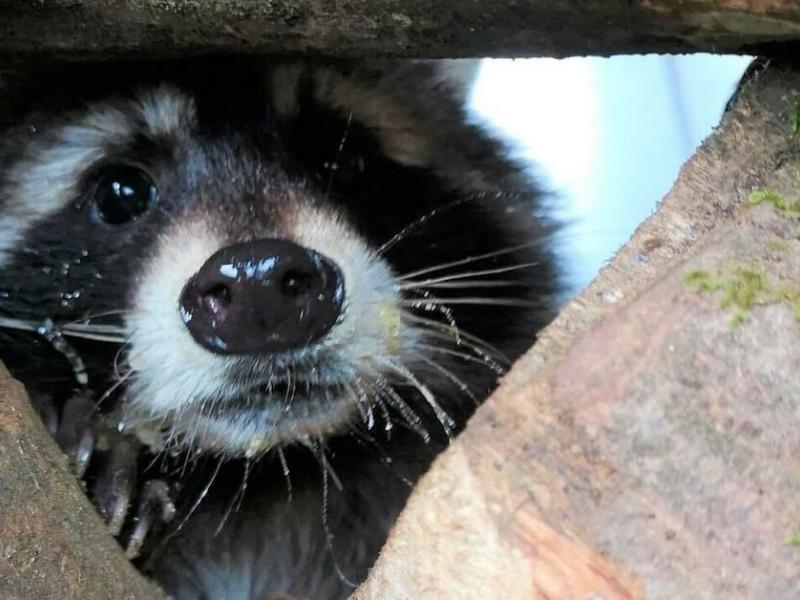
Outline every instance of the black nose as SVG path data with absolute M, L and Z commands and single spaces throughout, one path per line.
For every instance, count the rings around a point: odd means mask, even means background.
M 217 251 L 186 284 L 180 298 L 180 313 L 187 328 L 200 345 L 213 352 L 223 354 L 275 353 L 304 346 L 320 338 L 330 330 L 340 315 L 344 300 L 344 281 L 340 270 L 332 261 L 315 251 L 282 239 L 264 239 L 230 246 Z

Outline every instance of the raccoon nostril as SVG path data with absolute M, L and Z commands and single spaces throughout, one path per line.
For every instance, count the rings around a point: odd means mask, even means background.
M 339 267 L 330 259 L 316 251 L 286 240 L 265 238 L 236 244 L 221 249 L 211 256 L 187 283 L 180 296 L 180 313 L 189 332 L 201 346 L 212 352 L 231 355 L 254 354 L 271 354 L 310 345 L 324 336 L 336 323 L 342 313 L 344 300 L 344 277 Z
M 308 293 L 312 286 L 314 281 L 314 275 L 296 270 L 288 270 L 283 276 L 281 280 L 282 290 L 286 296 L 297 298 Z
M 232 303 L 232 294 L 230 288 L 224 284 L 217 284 L 201 294 L 201 302 L 210 312 L 216 315 L 222 315 Z

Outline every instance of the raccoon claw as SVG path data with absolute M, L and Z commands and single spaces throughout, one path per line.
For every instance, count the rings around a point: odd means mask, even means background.
M 46 395 L 32 395 L 31 402 L 46 428 L 50 434 L 67 457 L 76 475 L 79 479 L 83 477 L 93 454 L 95 443 L 93 415 L 95 411 L 95 405 L 90 395 L 86 394 L 77 394 L 69 399 L 63 406 L 60 412 L 57 403 L 50 397 Z
M 116 537 L 120 534 L 130 507 L 131 499 L 136 481 L 136 474 L 138 462 L 138 449 L 135 443 L 121 436 L 110 448 L 104 457 L 103 463 L 99 468 L 91 488 L 93 502 L 107 524 L 109 531 Z
M 136 515 L 134 519 L 135 525 L 126 546 L 126 554 L 129 559 L 133 559 L 137 557 L 148 534 L 155 520 L 165 524 L 170 522 L 174 517 L 176 510 L 175 506 L 170 496 L 169 486 L 163 480 L 150 480 L 145 483 L 141 492 Z
M 58 431 L 59 421 L 59 416 L 57 404 L 50 396 L 37 394 L 31 394 L 30 398 L 30 402 L 40 418 L 51 437 L 55 438 Z
M 163 481 L 157 479 L 146 481 L 137 495 L 136 489 L 140 447 L 134 440 L 118 432 L 115 427 L 97 416 L 95 403 L 90 394 L 84 393 L 75 395 L 65 402 L 60 411 L 56 402 L 47 395 L 32 395 L 32 403 L 49 432 L 69 459 L 77 478 L 86 481 L 92 502 L 105 521 L 109 531 L 124 547 L 127 556 L 132 559 L 139 555 L 147 537 L 157 525 L 170 523 L 176 511 L 168 485 Z M 134 500 L 137 508 L 132 511 Z
M 92 420 L 96 405 L 89 395 L 76 395 L 68 400 L 63 407 L 61 417 L 54 436 L 61 449 L 68 457 L 78 478 L 82 478 L 85 473 L 93 453 L 95 443 L 94 424 Z

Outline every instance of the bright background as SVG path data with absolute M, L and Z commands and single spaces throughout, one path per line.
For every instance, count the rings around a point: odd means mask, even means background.
M 642 55 L 607 58 L 594 57 L 561 59 L 483 60 L 475 77 L 469 104 L 475 115 L 515 144 L 515 155 L 526 163 L 546 189 L 554 193 L 557 216 L 568 224 L 557 240 L 572 295 L 592 280 L 600 268 L 627 239 L 671 187 L 683 163 L 720 120 L 725 105 L 751 58 L 697 54 L 681 56 Z

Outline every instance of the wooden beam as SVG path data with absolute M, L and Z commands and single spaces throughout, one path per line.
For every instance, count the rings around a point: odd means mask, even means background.
M 56 446 L 33 410 L 21 385 L 13 380 L 0 363 L 0 506 L 0 598 L 7 600 L 55 599 L 76 600 L 98 600 L 111 598 L 123 600 L 158 600 L 166 598 L 157 588 L 137 573 L 111 535 L 106 532 L 102 519 L 81 489 L 76 478 L 68 471 L 66 458 Z
M 311 0 L 275 0 L 255 3 L 249 0 L 210 0 L 206 2 L 182 0 L 67 0 L 38 1 L 0 0 L 0 53 L 10 56 L 102 57 L 140 55 L 162 56 L 193 53 L 250 51 L 346 57 L 359 56 L 448 57 L 511 56 L 559 56 L 593 54 L 699 51 L 753 53 L 760 49 L 788 48 L 800 38 L 800 4 L 792 0 L 521 0 L 436 0 L 345 0 L 334 2 Z

